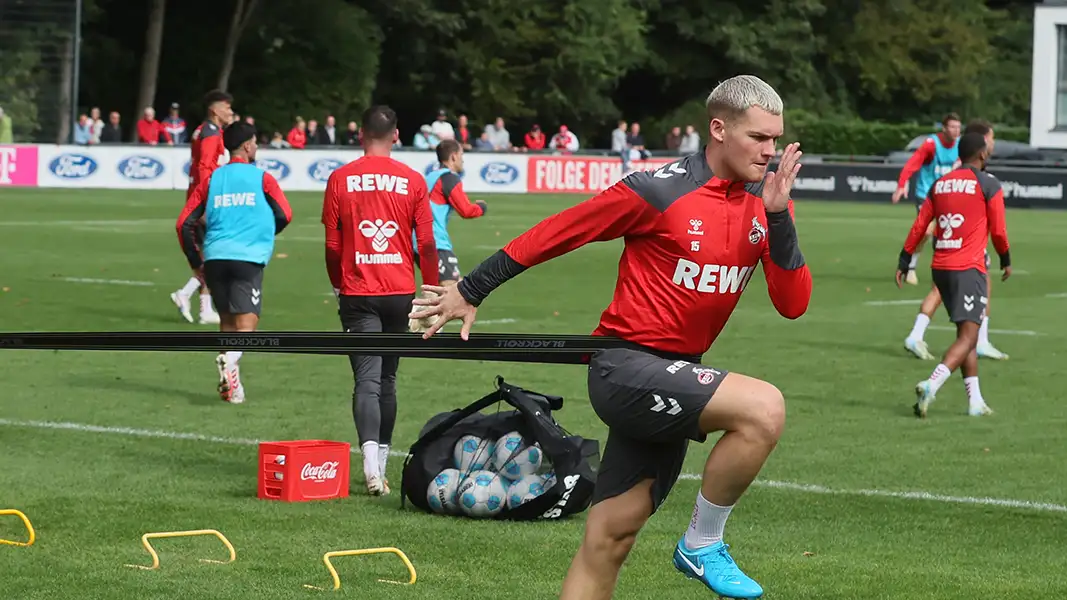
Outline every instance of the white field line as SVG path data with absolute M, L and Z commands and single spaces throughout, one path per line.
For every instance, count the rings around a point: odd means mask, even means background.
M 817 485 L 771 480 L 756 480 L 753 485 L 763 487 L 808 493 L 841 496 L 861 496 L 975 505 L 1025 509 L 1038 511 L 1067 513 L 1067 506 L 1059 504 L 1022 500 L 966 496 L 954 496 L 921 491 L 909 491 L 903 492 L 875 489 L 838 489 Z M 0 426 L 73 431 L 77 432 L 190 441 L 246 446 L 257 446 L 261 440 L 146 429 L 106 426 L 67 422 L 0 419 Z M 700 480 L 700 474 L 684 473 L 679 478 L 686 480 Z M 408 453 L 394 450 L 390 452 L 390 456 L 405 457 Z M 351 454 L 360 454 L 359 447 L 352 447 Z
M 1039 332 L 1027 330 L 1012 330 L 990 329 L 989 333 L 993 334 L 1006 335 L 1035 336 L 1043 336 L 1047 334 Z M 929 326 L 928 329 L 946 331 L 956 331 L 956 327 L 940 326 Z
M 868 301 L 864 302 L 863 305 L 874 306 L 904 305 L 918 305 L 922 303 L 923 299 L 901 299 L 897 300 L 890 300 Z
M 1046 294 L 1046 296 L 1044 297 L 1051 298 L 1067 298 L 1067 293 L 1054 293 L 1052 294 Z
M 113 279 L 80 278 L 72 277 L 64 277 L 58 279 L 62 281 L 76 283 L 97 284 L 114 285 L 141 286 L 148 287 L 157 285 L 156 283 L 144 281 L 137 281 Z

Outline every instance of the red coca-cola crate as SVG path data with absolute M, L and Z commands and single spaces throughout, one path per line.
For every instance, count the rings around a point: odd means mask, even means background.
M 349 497 L 350 443 L 322 440 L 298 440 L 294 441 L 265 442 L 259 443 L 258 474 L 258 498 L 295 502 Z

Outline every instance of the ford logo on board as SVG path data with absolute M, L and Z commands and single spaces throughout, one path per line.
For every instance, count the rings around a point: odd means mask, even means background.
M 290 167 L 285 163 L 280 160 L 269 158 L 257 159 L 255 164 L 259 168 L 271 174 L 276 180 L 281 181 L 285 179 L 290 173 Z
M 125 158 L 118 163 L 117 170 L 122 177 L 132 180 L 150 180 L 155 179 L 161 176 L 165 170 L 163 163 L 153 157 L 142 155 L 136 155 Z
M 308 169 L 308 173 L 311 178 L 315 180 L 323 183 L 327 182 L 331 173 L 344 164 L 340 161 L 335 159 L 320 159 L 311 163 Z
M 494 185 L 507 185 L 516 181 L 519 177 L 519 172 L 518 168 L 510 164 L 502 162 L 493 162 L 485 165 L 480 171 L 481 177 L 486 183 Z
M 98 166 L 97 162 L 88 156 L 74 153 L 66 153 L 58 156 L 51 161 L 49 165 L 49 169 L 55 176 L 66 179 L 79 179 L 87 177 L 91 175 L 97 170 Z

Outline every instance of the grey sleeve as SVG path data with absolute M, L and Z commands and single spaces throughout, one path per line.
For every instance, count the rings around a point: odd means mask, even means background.
M 774 213 L 770 212 L 766 213 L 768 225 L 768 242 L 770 258 L 774 264 L 783 269 L 790 270 L 795 270 L 805 265 L 805 260 L 800 250 L 797 234 L 792 216 L 788 209 Z M 765 180 L 746 184 L 745 189 L 748 193 L 761 199 Z
M 979 187 L 981 188 L 984 197 L 987 202 L 993 198 L 998 191 L 1001 191 L 1002 185 L 996 177 L 986 172 L 977 172 L 976 174 Z

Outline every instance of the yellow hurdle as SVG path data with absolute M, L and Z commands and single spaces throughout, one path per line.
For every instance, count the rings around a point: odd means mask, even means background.
M 25 514 L 18 510 L 14 509 L 2 509 L 0 512 L 0 516 L 9 515 L 18 516 L 22 521 L 28 532 L 28 542 L 21 542 L 10 540 L 0 539 L 0 544 L 26 547 L 32 545 L 35 541 L 36 538 L 34 529 L 30 521 Z
M 217 564 L 227 564 L 232 562 L 236 559 L 236 555 L 234 547 L 224 535 L 218 531 L 213 529 L 204 529 L 200 530 L 179 531 L 167 532 L 155 532 L 147 533 L 142 536 L 142 543 L 152 558 L 152 565 L 148 566 L 127 564 L 126 567 L 136 568 L 146 570 L 154 570 L 159 568 L 160 562 L 158 555 L 148 540 L 155 538 L 185 537 L 203 535 L 214 535 L 224 544 L 229 552 L 230 557 L 228 561 L 224 561 L 209 559 L 198 559 L 202 562 Z
M 379 579 L 379 582 L 403 585 L 413 585 L 416 581 L 416 571 L 409 559 L 402 551 L 394 547 L 386 547 L 382 548 L 373 548 L 353 550 L 335 551 L 327 552 L 323 557 L 323 561 L 327 568 L 333 580 L 333 590 L 337 590 L 342 586 L 337 572 L 330 559 L 335 557 L 364 555 L 384 553 L 392 553 L 398 555 L 409 571 L 410 577 L 409 581 L 402 581 Z M 304 583 L 304 587 L 319 590 L 326 591 L 324 588 Z

